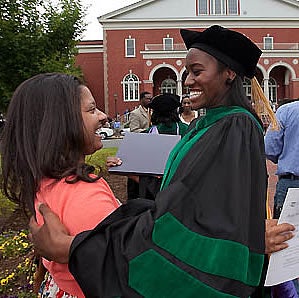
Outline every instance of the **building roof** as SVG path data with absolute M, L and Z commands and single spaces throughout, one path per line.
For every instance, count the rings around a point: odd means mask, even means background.
M 153 21 L 159 19 L 178 19 L 187 17 L 192 18 L 205 18 L 212 17 L 207 15 L 203 16 L 198 16 L 196 13 L 196 0 L 142 0 L 132 4 L 113 11 L 99 17 L 98 19 L 101 24 L 114 20 L 115 21 L 131 21 L 140 19 L 151 20 Z M 275 17 L 283 19 L 284 18 L 298 18 L 299 12 L 299 0 L 240 0 L 240 15 L 238 16 L 227 15 L 218 17 L 234 18 L 238 17 L 247 18 L 269 18 L 267 17 L 275 18 Z

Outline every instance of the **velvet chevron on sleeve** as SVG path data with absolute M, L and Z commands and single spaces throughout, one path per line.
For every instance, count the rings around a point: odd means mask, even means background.
M 267 178 L 264 149 L 263 135 L 257 123 L 250 114 L 239 108 L 219 108 L 209 110 L 206 116 L 198 121 L 173 150 L 168 161 L 161 190 L 155 201 L 143 200 L 133 200 L 122 206 L 94 229 L 76 237 L 71 248 L 69 267 L 87 297 L 238 297 L 249 297 L 259 283 L 264 260 L 265 206 Z

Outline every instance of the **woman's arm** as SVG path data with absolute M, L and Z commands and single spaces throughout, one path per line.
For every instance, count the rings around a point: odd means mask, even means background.
M 36 223 L 34 217 L 31 218 L 29 226 L 30 230 L 29 238 L 32 242 L 37 252 L 46 258 L 60 263 L 67 263 L 69 256 L 69 250 L 72 242 L 75 237 L 73 236 L 69 236 L 67 229 L 65 227 L 60 221 L 57 215 L 51 211 L 47 205 L 41 204 L 39 210 L 44 219 L 44 225 L 40 226 Z M 296 230 L 294 226 L 287 223 L 277 225 L 277 220 L 273 219 L 266 220 L 265 245 L 266 243 L 265 253 L 272 253 L 288 247 L 286 241 L 290 239 L 294 236 L 292 231 Z

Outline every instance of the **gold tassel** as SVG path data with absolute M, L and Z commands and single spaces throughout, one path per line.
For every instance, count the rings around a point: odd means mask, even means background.
M 263 116 L 268 118 L 271 124 L 271 129 L 276 130 L 280 129 L 279 128 L 279 124 L 275 115 L 269 103 L 269 101 L 266 97 L 256 77 L 251 78 L 251 98 L 254 105 L 254 108 L 259 117 L 262 119 Z

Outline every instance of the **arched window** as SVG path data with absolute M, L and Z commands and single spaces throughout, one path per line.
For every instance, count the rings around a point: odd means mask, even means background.
M 160 92 L 163 93 L 169 93 L 176 94 L 176 88 L 177 90 L 176 82 L 172 79 L 168 78 L 168 79 L 163 80 L 161 84 Z
M 276 104 L 277 102 L 277 83 L 275 79 L 271 77 L 270 77 L 268 82 L 269 94 L 269 99 L 271 102 Z
M 251 98 L 251 83 L 250 79 L 246 78 L 244 78 L 243 85 L 243 86 L 245 90 L 246 95 L 250 100 Z
M 127 75 L 126 75 L 123 80 L 122 82 L 123 86 L 123 97 L 124 101 L 139 101 L 139 87 L 140 83 L 139 79 L 135 74 L 131 73 Z
M 276 80 L 272 77 L 270 77 L 268 81 L 269 100 L 271 104 L 277 104 L 277 84 Z M 261 87 L 262 85 L 263 91 L 265 88 L 264 83 L 263 81 Z

